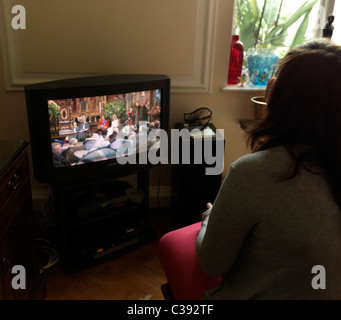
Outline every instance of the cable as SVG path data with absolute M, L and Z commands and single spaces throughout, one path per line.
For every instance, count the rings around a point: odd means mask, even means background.
M 39 272 L 40 274 L 44 272 L 46 270 L 50 268 L 54 265 L 59 261 L 59 255 L 57 251 L 50 246 L 50 242 L 47 240 L 41 238 L 37 238 L 36 241 L 39 242 L 39 241 L 44 243 L 42 244 L 37 244 L 37 249 L 38 247 L 41 251 L 42 252 L 46 253 L 49 257 L 49 259 L 47 263 L 43 266 L 39 268 Z
M 160 200 L 159 195 L 160 191 L 161 179 L 162 175 L 161 164 L 159 167 L 159 177 L 157 191 L 157 197 L 158 211 L 160 211 Z
M 51 195 L 49 195 L 49 197 L 46 203 L 44 204 L 42 201 L 42 212 L 44 217 L 48 223 L 52 223 L 54 221 L 53 216 L 53 204 L 52 206 L 53 200 L 53 196 Z M 47 208 L 49 209 L 50 217 L 48 215 L 46 211 L 46 207 Z

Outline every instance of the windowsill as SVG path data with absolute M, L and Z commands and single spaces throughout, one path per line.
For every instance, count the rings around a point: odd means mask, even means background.
M 242 88 L 240 84 L 232 85 L 230 85 L 230 84 L 222 88 L 223 91 L 227 91 L 244 92 L 251 92 L 260 91 L 264 92 L 266 88 L 267 87 L 259 87 L 248 83 L 249 84 L 245 84 Z

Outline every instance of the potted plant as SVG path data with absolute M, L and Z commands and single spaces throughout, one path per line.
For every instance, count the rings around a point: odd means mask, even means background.
M 262 119 L 265 117 L 267 105 L 266 100 L 264 96 L 254 96 L 256 97 L 252 97 L 251 100 L 254 104 L 254 116 L 257 121 Z
M 283 10 L 284 0 L 263 0 L 263 6 L 259 0 L 236 0 L 235 25 L 234 34 L 239 34 L 240 38 L 244 45 L 247 58 L 250 80 L 254 85 L 261 86 L 266 86 L 268 79 L 271 77 L 277 63 L 278 59 L 285 55 L 288 50 L 300 44 L 306 40 L 305 36 L 308 28 L 310 15 L 313 9 L 319 0 L 306 1 L 294 14 L 289 14 Z M 291 36 L 292 32 L 289 34 L 288 29 L 297 22 L 299 23 L 295 36 Z

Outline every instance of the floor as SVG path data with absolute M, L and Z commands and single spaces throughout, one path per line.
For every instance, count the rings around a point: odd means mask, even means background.
M 164 298 L 160 289 L 161 285 L 167 282 L 163 272 L 160 266 L 157 254 L 158 246 L 158 240 L 157 240 L 139 249 L 120 257 L 105 263 L 80 272 L 70 274 L 66 274 L 58 263 L 46 271 L 47 300 L 153 300 L 163 300 Z M 152 214 L 150 221 L 151 226 L 157 233 L 159 238 L 165 233 L 171 229 L 171 218 L 169 213 Z
M 139 300 L 143 299 L 152 300 L 162 300 L 163 298 L 160 287 L 166 280 L 157 258 L 157 242 L 155 242 L 124 256 L 87 270 L 72 274 L 65 274 L 59 265 L 57 265 L 47 272 L 47 300 Z

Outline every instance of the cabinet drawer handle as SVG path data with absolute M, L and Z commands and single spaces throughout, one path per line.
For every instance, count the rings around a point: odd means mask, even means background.
M 11 191 L 17 190 L 16 189 L 18 188 L 20 177 L 16 174 L 15 173 L 10 181 L 9 179 L 8 186 Z

